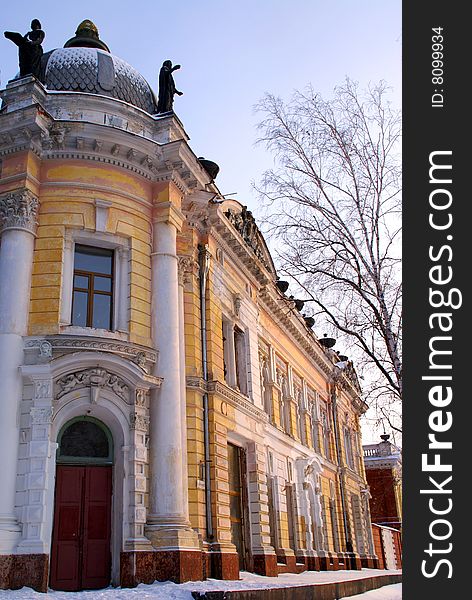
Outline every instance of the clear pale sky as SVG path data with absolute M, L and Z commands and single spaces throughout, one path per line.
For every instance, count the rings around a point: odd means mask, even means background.
M 78 24 L 87 17 L 97 25 L 101 37 L 115 54 L 137 68 L 157 91 L 158 71 L 164 59 L 183 65 L 175 75 L 176 85 L 185 95 L 175 98 L 174 108 L 190 137 L 190 143 L 196 154 L 215 161 L 222 168 L 216 182 L 223 194 L 237 192 L 235 198 L 257 212 L 257 199 L 251 185 L 273 161 L 263 148 L 253 146 L 257 138 L 256 123 L 260 119 L 252 109 L 266 91 L 288 99 L 295 89 L 302 89 L 309 83 L 325 96 L 347 75 L 364 85 L 384 78 L 394 89 L 396 104 L 401 102 L 401 0 L 395 0 L 216 0 L 114 0 L 82 0 L 74 2 L 16 0 L 2 3 L 0 30 L 27 32 L 32 18 L 39 18 L 46 34 L 43 46 L 45 51 L 61 46 L 74 34 Z M 0 40 L 1 87 L 18 72 L 17 48 L 1 35 Z
M 401 0 L 173 0 L 80 0 L 76 2 L 47 0 L 36 3 L 24 0 L 2 2 L 0 29 L 26 33 L 33 18 L 39 18 L 46 35 L 43 47 L 45 51 L 62 46 L 71 37 L 82 20 L 91 19 L 99 29 L 100 37 L 116 55 L 127 61 L 143 74 L 156 91 L 159 70 L 164 60 L 169 59 L 183 67 L 174 74 L 177 88 L 185 94 L 175 98 L 174 108 L 190 137 L 190 143 L 196 154 L 217 162 L 221 169 L 216 181 L 223 194 L 238 193 L 234 197 L 258 214 L 256 195 L 250 183 L 259 180 L 264 170 L 272 166 L 272 157 L 261 147 L 255 147 L 258 117 L 252 109 L 267 91 L 288 100 L 295 89 L 302 89 L 309 83 L 324 96 L 329 96 L 333 88 L 348 76 L 364 86 L 384 78 L 393 88 L 395 105 L 401 104 Z M 17 48 L 1 35 L 0 40 L 1 88 L 18 72 Z M 369 428 L 364 426 L 364 442 L 370 441 Z

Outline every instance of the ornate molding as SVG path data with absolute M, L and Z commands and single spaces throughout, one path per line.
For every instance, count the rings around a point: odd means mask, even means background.
M 268 270 L 271 270 L 263 249 L 262 237 L 251 211 L 248 211 L 246 206 L 243 207 L 241 212 L 237 212 L 230 209 L 223 213 L 224 215 L 243 239 L 246 244 L 252 251 L 255 255 Z
M 41 353 L 41 348 L 46 340 L 50 344 L 53 350 L 68 350 L 101 351 L 119 355 L 125 358 L 129 358 L 144 370 L 144 366 L 148 363 L 155 364 L 157 360 L 157 352 L 153 350 L 147 349 L 128 343 L 99 339 L 91 337 L 64 336 L 28 339 L 25 344 L 25 350 L 39 349 Z
M 135 405 L 136 407 L 147 408 L 149 407 L 149 390 L 145 389 L 138 388 L 137 390 L 136 388 L 135 401 Z
M 252 403 L 248 398 L 219 381 L 214 380 L 208 382 L 208 392 L 216 394 L 223 398 L 233 406 L 239 409 L 262 422 L 268 422 L 268 415 L 263 411 L 254 405 Z
M 150 420 L 148 416 L 142 415 L 136 412 L 130 412 L 130 425 L 131 429 L 132 429 L 148 432 Z
M 198 270 L 198 265 L 196 265 L 196 261 L 190 256 L 178 256 L 178 269 L 179 285 L 183 286 L 191 282 L 192 277 L 195 273 L 196 267 Z
M 0 230 L 1 231 L 11 228 L 20 228 L 35 233 L 37 222 L 37 216 L 39 205 L 38 199 L 28 188 L 4 194 L 0 198 L 0 219 L 1 223 Z
M 186 376 L 186 387 L 195 390 L 199 391 L 202 393 L 208 392 L 208 388 L 207 384 L 203 378 L 198 376 Z
M 50 378 L 48 379 L 34 379 L 34 400 L 51 399 L 52 397 L 52 382 Z
M 57 385 L 59 389 L 57 396 L 58 399 L 74 389 L 85 387 L 108 388 L 112 390 L 117 396 L 126 401 L 129 396 L 129 388 L 125 382 L 118 376 L 109 372 L 102 368 L 94 368 L 70 374 L 58 380 Z

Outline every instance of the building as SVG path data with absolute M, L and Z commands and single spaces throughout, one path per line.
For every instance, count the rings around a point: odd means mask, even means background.
M 367 480 L 370 490 L 370 510 L 373 523 L 401 530 L 402 520 L 402 459 L 401 450 L 389 441 L 390 435 L 384 434 L 380 443 L 363 446 L 365 467 Z
M 240 568 L 274 576 L 285 570 L 357 568 L 376 565 L 371 530 L 359 424 L 365 406 L 352 365 L 330 349 L 330 340 L 318 339 L 300 312 L 303 303 L 286 296 L 263 238 L 250 212 L 238 202 L 223 199 L 214 181 L 218 166 L 194 155 L 181 122 L 173 112 L 158 114 L 155 95 L 143 76 L 109 51 L 92 22 L 85 20 L 64 47 L 43 54 L 41 75 L 12 79 L 1 93 L 0 130 L 0 441 L 2 464 L 0 495 L 0 587 L 74 590 L 170 579 L 237 578 Z

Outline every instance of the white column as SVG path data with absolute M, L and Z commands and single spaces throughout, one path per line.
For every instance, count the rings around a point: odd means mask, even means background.
M 178 290 L 179 300 L 179 330 L 181 381 L 181 407 L 182 421 L 183 425 L 181 429 L 182 443 L 182 473 L 184 502 L 188 512 L 188 471 L 187 448 L 186 408 L 186 376 L 185 353 L 185 328 L 184 305 L 184 286 L 188 277 L 187 269 L 190 268 L 191 260 L 189 257 L 181 257 L 179 260 L 179 286 Z
M 149 518 L 146 533 L 155 547 L 166 549 L 197 547 L 198 541 L 197 534 L 190 527 L 186 492 L 187 480 L 182 443 L 182 429 L 186 425 L 182 410 L 182 382 L 178 279 L 178 261 L 176 253 L 176 233 L 182 222 L 181 213 L 170 203 L 159 207 L 159 216 L 154 224 L 152 266 L 152 319 L 153 341 L 159 355 L 154 374 L 164 379 L 159 390 L 154 390 L 151 398 L 150 461 L 151 465 Z
M 22 396 L 22 380 L 19 368 L 23 361 L 23 337 L 27 332 L 35 231 L 38 200 L 29 190 L 19 190 L 0 197 L 0 221 L 2 225 L 2 236 L 0 250 L 0 380 L 2 388 L 0 399 L 0 455 L 2 459 L 2 471 L 0 491 L 0 553 L 6 554 L 11 553 L 19 540 L 20 530 L 15 513 L 15 498 L 19 435 L 19 407 Z

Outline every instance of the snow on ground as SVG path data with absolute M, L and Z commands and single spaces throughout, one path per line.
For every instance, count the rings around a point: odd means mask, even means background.
M 363 594 L 341 599 L 342 600 L 402 600 L 402 583 L 392 584 L 394 585 L 385 586 L 376 590 L 372 590 Z
M 326 583 L 351 579 L 359 579 L 388 573 L 393 575 L 402 571 L 383 571 L 367 569 L 360 571 L 348 571 L 322 572 L 306 571 L 299 574 L 287 573 L 281 574 L 277 577 L 265 577 L 241 571 L 241 581 L 226 581 L 210 579 L 205 581 L 176 584 L 169 582 L 156 583 L 149 585 L 141 584 L 133 589 L 109 588 L 101 590 L 74 592 L 49 591 L 45 594 L 33 591 L 29 587 L 14 591 L 6 590 L 0 590 L 0 600 L 172 600 L 193 600 L 191 591 L 202 591 L 274 588 Z M 401 600 L 401 584 L 396 584 L 355 596 L 351 596 L 352 600 Z

